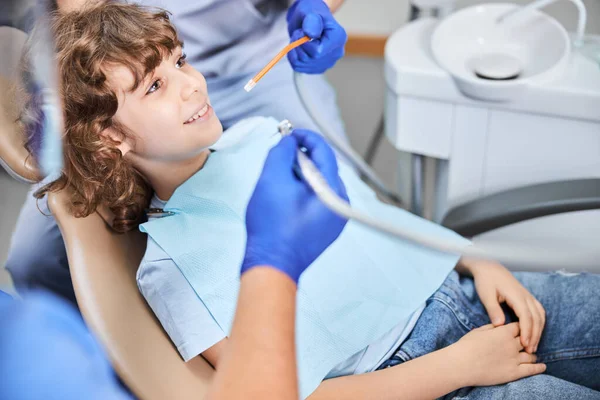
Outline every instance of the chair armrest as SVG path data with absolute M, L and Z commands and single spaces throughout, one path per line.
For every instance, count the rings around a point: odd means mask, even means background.
M 545 216 L 568 212 L 600 209 L 600 180 L 595 178 L 544 183 L 513 189 L 480 198 L 462 205 L 450 210 L 443 219 L 442 225 L 466 237 L 471 237 L 515 223 Z

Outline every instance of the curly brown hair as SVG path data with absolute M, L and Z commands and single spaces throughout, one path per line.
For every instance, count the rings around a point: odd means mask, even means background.
M 94 212 L 100 205 L 108 207 L 114 214 L 113 229 L 119 232 L 126 232 L 136 228 L 144 219 L 144 210 L 149 204 L 152 190 L 142 174 L 126 161 L 118 148 L 119 143 L 101 132 L 110 127 L 124 140 L 133 140 L 133 134 L 115 120 L 118 104 L 117 94 L 108 85 L 106 71 L 107 67 L 118 65 L 126 66 L 135 77 L 133 90 L 168 56 L 179 46 L 183 45 L 170 21 L 168 12 L 164 10 L 114 2 L 104 2 L 82 10 L 53 16 L 52 27 L 55 38 L 57 65 L 59 71 L 61 98 L 64 108 L 64 169 L 60 178 L 40 189 L 35 195 L 40 198 L 49 192 L 58 191 L 70 187 L 74 193 L 71 204 L 72 213 L 77 217 L 84 217 Z

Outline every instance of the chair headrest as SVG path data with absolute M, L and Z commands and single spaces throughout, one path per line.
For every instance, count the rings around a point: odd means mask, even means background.
M 19 106 L 23 103 L 18 100 L 17 91 L 14 85 L 18 76 L 18 68 L 21 57 L 21 52 L 27 37 L 26 33 L 14 28 L 4 26 L 0 28 L 0 48 L 2 56 L 0 60 L 0 165 L 6 169 L 15 179 L 30 183 L 40 181 L 41 175 L 33 159 L 24 147 L 24 137 L 21 124 L 16 122 L 20 112 Z
M 39 181 L 42 178 L 40 172 L 36 165 L 34 160 L 24 146 L 24 136 L 21 125 L 16 121 L 17 115 L 14 109 L 14 103 L 5 95 L 0 98 L 0 165 L 6 169 L 15 179 L 30 183 Z M 11 83 L 0 75 L 0 93 L 11 93 Z

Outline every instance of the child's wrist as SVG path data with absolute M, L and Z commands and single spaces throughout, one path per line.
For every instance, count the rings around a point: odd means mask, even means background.
M 462 257 L 457 264 L 455 269 L 461 274 L 473 277 L 481 270 L 485 263 L 481 259 Z
M 464 387 L 473 386 L 472 382 L 473 374 L 472 366 L 467 360 L 468 350 L 463 347 L 459 341 L 441 350 L 445 352 L 449 365 L 453 365 L 450 371 L 451 376 L 449 378 L 456 390 Z

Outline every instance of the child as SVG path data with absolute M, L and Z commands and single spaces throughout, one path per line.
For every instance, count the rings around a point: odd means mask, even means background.
M 41 189 L 38 196 L 70 186 L 75 192 L 72 203 L 74 215 L 84 218 L 103 204 L 115 213 L 113 228 L 122 232 L 134 229 L 145 220 L 145 208 L 165 209 L 142 226 L 149 234 L 147 251 L 138 273 L 138 286 L 185 360 L 201 355 L 218 369 L 235 303 L 235 280 L 239 275 L 239 250 L 244 245 L 242 212 L 268 149 L 278 140 L 276 121 L 259 117 L 240 122 L 222 135 L 221 125 L 211 106 L 203 76 L 185 63 L 182 45 L 165 12 L 147 10 L 137 6 L 109 3 L 56 18 L 54 25 L 65 115 L 65 169 L 61 178 Z M 600 384 L 593 372 L 600 370 L 600 326 L 594 323 L 600 315 L 600 279 L 597 275 L 514 274 L 496 263 L 463 259 L 388 239 L 349 222 L 339 239 L 318 259 L 299 284 L 298 339 L 300 386 L 304 398 L 430 398 L 446 395 L 464 398 L 523 397 L 533 389 L 546 398 L 558 392 L 562 398 L 600 398 Z M 349 168 L 339 167 L 352 205 L 379 217 L 456 240 L 452 233 L 398 210 L 380 204 Z M 329 378 L 315 390 L 322 378 Z M 545 371 L 551 375 L 533 376 Z

